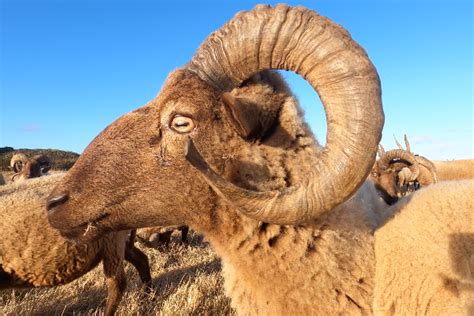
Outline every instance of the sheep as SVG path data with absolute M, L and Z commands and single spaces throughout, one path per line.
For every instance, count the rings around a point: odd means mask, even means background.
M 375 232 L 375 252 L 376 260 L 374 312 L 379 315 L 411 315 L 415 309 L 417 314 L 430 315 L 471 315 L 474 311 L 474 199 L 474 180 L 442 182 L 425 187 L 413 194 L 405 197 L 385 212 L 390 215 L 387 221 Z
M 12 156 L 10 163 L 10 166 L 14 172 L 14 174 L 11 179 L 13 181 L 23 181 L 27 179 L 39 177 L 47 174 L 51 167 L 51 163 L 50 159 L 46 156 L 41 154 L 33 157 L 29 159 L 24 153 L 17 153 Z
M 374 231 L 380 226 L 382 202 L 372 182 L 366 179 L 374 163 L 384 121 L 379 77 L 363 49 L 354 42 L 343 28 L 310 10 L 300 7 L 258 5 L 252 11 L 239 13 L 229 22 L 205 40 L 189 63 L 170 74 L 157 97 L 143 107 L 121 117 L 95 138 L 66 176 L 50 194 L 47 205 L 49 223 L 64 235 L 77 240 L 93 240 L 108 232 L 122 229 L 186 224 L 205 236 L 222 260 L 226 291 L 239 315 L 299 314 L 322 315 L 373 313 L 376 265 Z M 288 69 L 302 75 L 319 93 L 327 115 L 328 132 L 326 146 L 320 146 L 305 122 L 297 101 L 281 77 L 270 69 Z M 86 231 L 81 223 L 94 223 L 96 230 Z
M 401 149 L 386 151 L 380 144 L 378 153 L 379 158 L 375 163 L 369 176 L 369 179 L 374 182 L 374 184 L 383 200 L 389 205 L 391 205 L 398 201 L 400 197 L 418 188 L 417 183 L 416 182 L 420 174 L 420 167 L 417 160 L 411 153 Z
M 398 201 L 401 197 L 422 187 L 438 182 L 436 166 L 431 161 L 424 157 L 412 153 L 408 139 L 404 134 L 406 149 L 395 139 L 398 149 L 392 150 L 386 152 L 381 144 L 378 152 L 379 158 L 372 169 L 369 179 L 373 181 L 381 196 L 388 205 L 391 205 Z
M 442 161 L 433 161 L 437 171 L 438 179 L 440 181 L 460 180 L 467 179 L 474 179 L 474 159 L 463 159 L 462 160 Z
M 422 168 L 429 171 L 420 173 L 420 178 L 418 179 L 421 185 L 427 185 L 441 181 L 455 180 L 474 179 L 474 160 L 470 159 L 446 161 L 431 161 L 423 156 L 415 155 L 415 157 Z M 410 146 L 406 133 L 404 137 L 406 147 L 404 150 L 400 143 L 395 139 L 396 144 L 399 148 L 408 152 L 411 152 Z
M 50 158 L 48 156 L 41 154 L 39 154 L 32 157 L 32 160 L 36 160 L 39 164 L 41 168 L 41 174 L 44 175 L 48 174 L 48 172 L 51 168 L 52 166 Z
M 426 157 L 415 154 L 411 151 L 411 147 L 406 133 L 404 136 L 405 148 L 401 145 L 395 137 L 394 138 L 398 148 L 411 154 L 414 156 L 419 166 L 420 170 L 419 174 L 416 178 L 417 182 L 422 186 L 433 184 L 438 182 L 437 169 L 433 162 L 426 158 Z
M 10 161 L 10 168 L 16 173 L 20 172 L 23 168 L 24 163 L 26 163 L 29 159 L 26 155 L 20 152 L 19 153 L 15 153 L 12 157 Z
M 145 287 L 149 286 L 151 281 L 150 270 L 147 257 L 130 243 L 126 245 L 129 231 L 113 232 L 93 242 L 82 244 L 69 241 L 62 238 L 58 232 L 49 226 L 44 208 L 45 198 L 57 183 L 63 178 L 63 174 L 56 174 L 47 177 L 43 177 L 20 183 L 14 183 L 0 187 L 0 229 L 2 237 L 0 239 L 0 288 L 53 286 L 68 283 L 80 277 L 94 268 L 102 261 L 105 275 L 107 279 L 108 295 L 105 310 L 105 315 L 112 315 L 116 309 L 126 286 L 126 280 L 123 268 L 123 258 L 132 263 L 138 271 Z
M 186 244 L 189 230 L 188 226 L 184 225 L 174 225 L 176 226 L 158 227 L 152 227 L 140 229 L 138 230 L 136 235 L 138 240 L 146 246 L 154 248 L 158 247 L 162 243 L 166 246 L 168 246 L 170 242 L 172 233 L 175 231 L 181 231 L 181 242 Z

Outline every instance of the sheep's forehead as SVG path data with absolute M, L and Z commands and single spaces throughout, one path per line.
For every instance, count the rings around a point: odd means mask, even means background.
M 160 119 L 162 123 L 166 123 L 170 119 L 176 115 L 180 115 L 185 116 L 192 118 L 196 120 L 203 120 L 209 116 L 213 107 L 212 102 L 199 102 L 202 100 L 185 98 L 184 97 L 175 100 L 171 100 L 165 104 L 160 108 Z
M 157 97 L 153 105 L 162 111 L 163 114 L 170 109 L 177 111 L 198 112 L 202 109 L 207 108 L 212 108 L 216 103 L 219 98 L 219 92 L 205 83 L 195 75 L 183 70 L 177 70 L 170 76 Z

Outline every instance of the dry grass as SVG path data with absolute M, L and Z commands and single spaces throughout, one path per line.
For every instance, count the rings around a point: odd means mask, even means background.
M 141 284 L 137 272 L 130 264 L 126 263 L 126 271 L 128 278 L 128 286 L 117 313 L 119 315 L 224 315 L 235 314 L 230 307 L 230 300 L 223 295 L 223 280 L 220 274 L 220 261 L 207 243 L 203 241 L 201 236 L 190 232 L 188 245 L 180 245 L 177 236 L 173 236 L 169 247 L 161 250 L 140 247 L 148 255 L 152 271 L 153 289 L 152 294 L 144 294 L 140 288 Z M 51 288 L 43 288 L 20 290 L 6 290 L 0 291 L 0 315 L 102 315 L 106 296 L 105 279 L 100 266 L 83 277 L 67 285 Z

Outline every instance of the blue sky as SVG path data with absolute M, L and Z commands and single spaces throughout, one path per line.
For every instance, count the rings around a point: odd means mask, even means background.
M 144 104 L 156 95 L 169 72 L 185 64 L 207 35 L 221 26 L 238 11 L 251 9 L 258 1 L 91 1 L 44 1 L 0 0 L 0 146 L 12 146 L 16 148 L 56 148 L 81 152 L 100 131 L 120 116 Z M 366 50 L 378 70 L 382 83 L 384 109 L 386 117 L 382 143 L 387 148 L 394 148 L 393 133 L 401 140 L 405 132 L 410 136 L 413 150 L 432 159 L 473 158 L 473 12 L 472 1 L 369 0 L 361 1 L 315 0 L 311 1 L 285 1 L 290 4 L 301 4 L 312 9 L 344 26 Z M 324 144 L 326 125 L 323 111 L 315 92 L 299 76 L 284 73 L 306 112 L 306 117 L 320 141 Z

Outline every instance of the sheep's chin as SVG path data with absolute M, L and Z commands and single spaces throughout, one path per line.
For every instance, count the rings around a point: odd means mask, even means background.
M 65 230 L 59 230 L 61 236 L 70 241 L 77 243 L 89 243 L 101 238 L 107 232 L 102 227 L 97 224 L 93 226 L 90 224 L 86 224 L 80 226 Z

